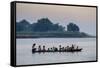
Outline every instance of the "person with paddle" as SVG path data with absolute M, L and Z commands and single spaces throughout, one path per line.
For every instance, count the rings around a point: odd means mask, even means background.
M 35 42 L 32 47 L 32 52 L 35 52 L 36 51 L 35 44 L 36 46 Z

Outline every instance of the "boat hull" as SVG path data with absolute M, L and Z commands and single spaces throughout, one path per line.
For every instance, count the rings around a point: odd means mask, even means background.
M 56 51 L 47 51 L 49 50 L 42 51 L 44 50 L 38 51 L 34 51 L 32 48 L 32 53 L 36 53 L 45 52 L 81 52 L 82 51 L 82 47 L 81 49 L 77 49 L 69 50 L 58 51 L 60 50 Z

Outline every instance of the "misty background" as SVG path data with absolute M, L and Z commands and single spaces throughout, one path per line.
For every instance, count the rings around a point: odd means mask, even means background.
M 37 22 L 38 19 L 45 18 L 49 18 L 51 22 L 52 21 L 54 24 L 58 23 L 63 26 L 65 27 L 69 24 L 68 23 L 72 22 L 76 24 L 80 27 L 80 31 L 83 32 L 87 33 L 91 35 L 95 35 L 96 37 L 96 8 L 92 7 L 82 7 L 78 6 L 80 7 L 72 6 L 67 6 L 51 5 L 35 4 L 28 4 L 22 3 L 24 4 L 20 3 L 17 3 L 16 10 L 16 17 L 17 15 L 16 20 L 18 22 L 24 19 L 25 19 L 31 23 L 31 24 Z

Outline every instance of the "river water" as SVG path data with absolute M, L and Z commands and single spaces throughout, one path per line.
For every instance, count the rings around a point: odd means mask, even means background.
M 29 38 L 25 39 L 25 38 L 23 39 L 16 39 L 16 57 L 17 65 L 23 65 L 38 64 L 53 63 L 69 62 L 73 62 L 88 61 L 95 61 L 96 59 L 96 38 Z M 69 52 L 65 52 L 59 53 L 60 52 L 52 53 L 36 53 L 32 54 L 31 48 L 32 50 L 32 44 L 35 43 L 36 43 L 36 47 L 38 47 L 38 45 L 42 45 L 41 46 L 45 45 L 46 47 L 46 48 L 54 46 L 56 47 L 60 47 L 58 46 L 61 45 L 65 47 L 66 46 L 72 46 L 70 45 L 75 44 L 77 46 L 79 46 L 79 48 L 83 48 L 84 49 L 80 52 L 72 52 L 74 53 Z

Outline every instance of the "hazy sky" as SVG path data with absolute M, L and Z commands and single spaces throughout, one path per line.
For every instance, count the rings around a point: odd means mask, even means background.
M 94 7 L 81 7 L 71 6 L 67 6 L 51 5 L 35 4 L 18 3 L 17 3 L 16 14 L 17 12 L 16 16 L 17 14 L 17 22 L 22 21 L 20 20 L 25 19 L 31 23 L 37 22 L 38 19 L 45 18 L 49 18 L 52 22 L 57 23 L 66 27 L 66 25 L 70 22 L 72 22 L 76 24 L 80 27 L 80 31 L 83 32 L 85 32 L 92 35 L 96 35 L 96 8 Z

